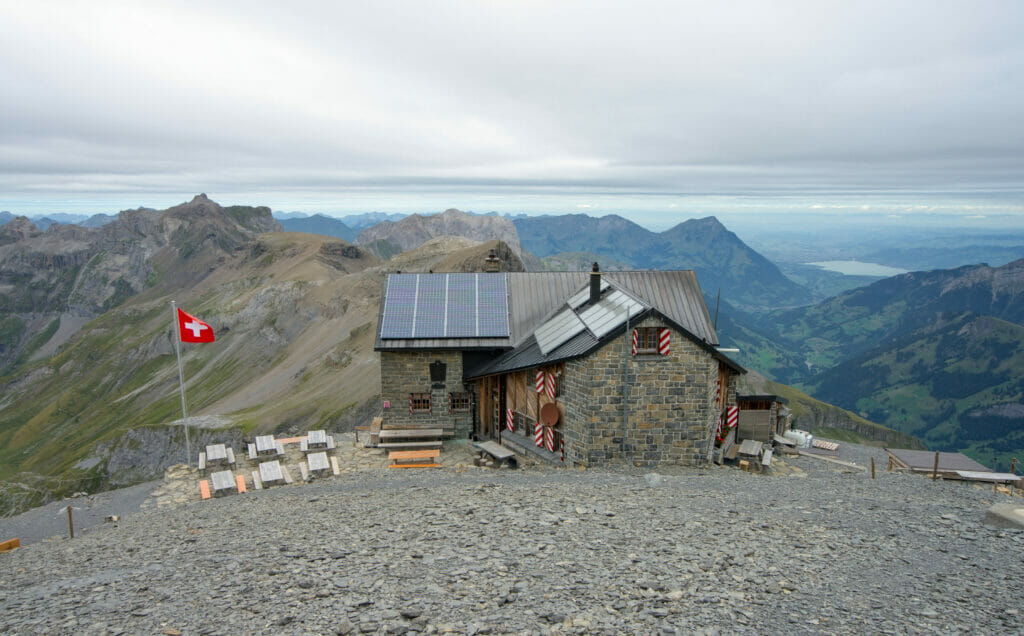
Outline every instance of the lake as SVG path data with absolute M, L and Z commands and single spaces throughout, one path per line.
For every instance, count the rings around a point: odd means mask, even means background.
M 864 262 L 853 260 L 847 260 L 843 261 L 828 261 L 805 263 L 808 265 L 816 266 L 828 271 L 832 271 L 851 276 L 871 276 L 888 277 L 906 273 L 907 270 L 897 268 L 874 263 Z

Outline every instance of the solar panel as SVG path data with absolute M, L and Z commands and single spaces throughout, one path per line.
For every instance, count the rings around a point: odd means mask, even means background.
M 595 336 L 601 338 L 625 322 L 627 308 L 631 318 L 644 310 L 644 306 L 618 289 L 605 296 L 597 303 L 588 307 L 579 316 Z
M 448 282 L 447 324 L 445 336 L 453 338 L 462 337 L 475 337 L 476 331 L 477 305 L 476 276 L 472 274 L 447 274 Z
M 509 337 L 506 279 L 503 274 L 479 274 L 478 279 L 478 314 L 477 337 Z
M 381 339 L 509 337 L 507 288 L 505 274 L 393 274 L 388 277 L 380 334 Z
M 416 292 L 416 275 L 391 275 L 388 279 L 381 329 L 381 338 L 413 338 L 413 332 Z
M 546 355 L 584 330 L 585 325 L 572 309 L 565 309 L 545 323 L 534 332 L 537 342 L 542 354 Z
M 446 292 L 446 277 L 442 275 L 418 275 L 418 288 L 416 302 L 416 311 L 413 334 L 413 338 L 445 338 Z

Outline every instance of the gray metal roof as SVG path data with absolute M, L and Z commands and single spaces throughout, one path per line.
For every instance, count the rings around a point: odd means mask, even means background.
M 547 354 L 542 352 L 536 340 L 532 337 L 515 349 L 507 352 L 496 358 L 474 368 L 464 370 L 464 377 L 468 379 L 480 377 L 497 373 L 503 373 L 541 366 L 552 362 L 567 360 L 584 355 L 599 345 L 600 341 L 585 329 Z
M 566 305 L 568 299 L 583 295 L 584 284 L 589 289 L 590 272 L 506 272 L 508 294 L 509 338 L 409 339 L 381 339 L 379 319 L 375 350 L 436 349 L 508 349 L 520 345 L 525 346 L 528 338 L 536 343 L 533 332 Z M 712 347 L 719 344 L 694 271 L 675 271 L 622 271 L 602 273 L 602 287 L 607 282 L 644 304 L 655 309 L 699 342 Z M 576 338 L 549 352 L 545 358 L 556 355 Z
M 691 270 L 673 270 L 671 271 L 617 271 L 604 274 L 612 284 L 621 287 L 654 308 L 701 341 L 713 346 L 718 346 L 718 340 L 701 290 L 695 273 Z
M 935 451 L 928 451 L 905 449 L 894 449 L 886 448 L 885 450 L 896 459 L 904 464 L 913 471 L 930 471 L 934 469 Z M 963 454 L 955 452 L 939 452 L 938 471 L 953 471 L 958 470 L 992 472 L 988 468 Z

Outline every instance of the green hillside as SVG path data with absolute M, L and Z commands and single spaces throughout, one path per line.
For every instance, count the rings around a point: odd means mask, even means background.
M 1012 456 L 1024 458 L 1024 343 L 1024 327 L 995 318 L 966 313 L 920 330 L 843 362 L 815 377 L 810 384 L 810 392 L 822 399 L 851 410 L 871 420 L 920 438 L 932 449 L 961 451 L 990 466 L 995 457 L 1005 470 Z

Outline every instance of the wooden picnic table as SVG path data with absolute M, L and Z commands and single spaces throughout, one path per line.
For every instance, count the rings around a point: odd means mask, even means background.
M 314 430 L 307 433 L 307 447 L 310 449 L 315 449 L 326 448 L 328 444 L 327 434 L 325 430 Z
M 300 444 L 300 450 L 304 453 L 308 453 L 317 451 L 332 450 L 335 448 L 334 436 L 328 435 L 324 430 L 319 431 L 310 431 L 306 437 L 301 439 Z
M 262 435 L 255 438 L 256 451 L 258 455 L 273 454 L 277 453 L 277 448 L 274 437 L 273 435 Z
M 211 475 L 211 480 L 213 488 L 213 493 L 215 496 L 229 492 L 232 490 L 237 490 L 237 483 L 231 470 L 224 470 L 216 472 Z
M 292 480 L 286 469 L 283 468 L 278 460 L 273 460 L 260 463 L 258 471 L 254 471 L 254 482 L 256 482 L 257 476 L 259 480 L 257 488 L 261 488 L 263 484 L 270 485 L 278 483 L 292 483 Z
M 329 462 L 326 451 L 321 451 L 317 452 L 314 452 L 307 455 L 308 468 L 312 474 L 317 474 L 324 473 L 330 470 Z

